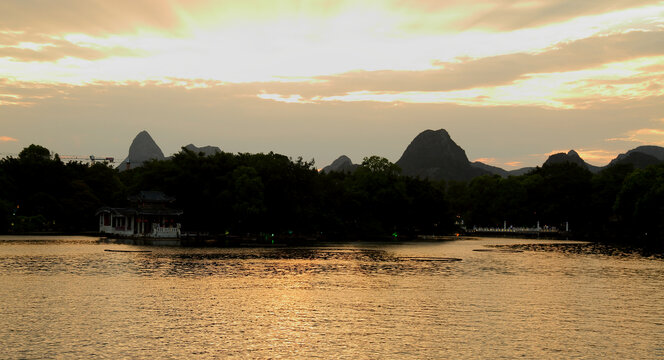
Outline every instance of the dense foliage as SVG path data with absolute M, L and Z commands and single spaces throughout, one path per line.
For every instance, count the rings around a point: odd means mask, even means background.
M 169 160 L 148 162 L 142 167 L 120 172 L 105 164 L 64 163 L 42 146 L 31 145 L 14 158 L 0 159 L 0 232 L 22 233 L 47 231 L 68 232 L 93 231 L 98 227 L 94 211 L 103 205 L 127 206 L 127 196 L 143 190 L 159 190 L 177 198 L 176 206 L 184 210 L 182 221 L 184 230 L 236 235 L 268 233 L 289 236 L 336 238 L 365 238 L 398 235 L 447 234 L 461 230 L 454 224 L 463 221 L 466 227 L 536 226 L 553 226 L 564 229 L 568 223 L 574 237 L 613 240 L 623 239 L 654 242 L 664 238 L 664 164 L 635 170 L 631 165 L 612 166 L 595 175 L 572 163 L 546 165 L 521 176 L 502 178 L 498 176 L 480 176 L 468 182 L 433 182 L 400 175 L 399 167 L 376 155 L 365 159 L 354 173 L 318 173 L 313 163 L 276 154 L 240 154 L 220 153 L 208 157 L 184 149 Z
M 0 233 L 12 232 L 55 231 L 75 232 L 92 229 L 96 223 L 94 216 L 95 211 L 101 204 L 117 202 L 122 193 L 123 186 L 119 179 L 117 171 L 103 164 L 88 165 L 77 162 L 63 163 L 57 155 L 52 159 L 48 149 L 37 145 L 31 145 L 23 150 L 17 158 L 6 158 L 0 161 Z

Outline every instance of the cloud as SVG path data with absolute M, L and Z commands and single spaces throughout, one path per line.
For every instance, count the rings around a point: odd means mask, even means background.
M 544 155 L 548 157 L 555 154 L 564 153 L 566 154 L 569 150 L 553 150 L 543 154 L 534 154 L 531 156 L 537 156 Z
M 615 150 L 595 149 L 578 149 L 577 152 L 581 158 L 585 161 L 589 163 L 598 164 L 607 164 L 612 160 L 616 158 L 620 151 Z
M 615 158 L 621 151 L 617 150 L 597 149 L 589 149 L 581 148 L 579 149 L 574 149 L 581 158 L 585 161 L 590 163 L 599 164 L 605 164 L 609 162 Z M 569 150 L 554 150 L 542 155 L 548 157 L 552 155 L 562 153 L 567 154 Z M 535 156 L 540 156 L 538 155 L 532 155 Z
M 448 31 L 458 31 L 471 28 L 504 31 L 528 27 L 538 27 L 575 18 L 613 12 L 649 5 L 658 5 L 658 0 L 550 0 L 544 1 L 522 0 L 484 0 L 471 2 L 459 0 L 404 0 L 363 2 L 359 5 L 357 1 L 294 1 L 248 0 L 243 1 L 225 0 L 220 1 L 200 0 L 120 0 L 110 3 L 103 1 L 85 0 L 34 1 L 22 0 L 5 0 L 0 3 L 0 24 L 9 29 L 22 30 L 31 29 L 36 32 L 51 33 L 82 33 L 95 34 L 136 32 L 145 29 L 155 29 L 159 31 L 180 32 L 190 26 L 229 22 L 248 17 L 262 19 L 278 17 L 317 16 L 328 16 L 353 7 L 360 7 L 370 14 L 380 11 L 408 16 L 408 20 L 401 27 L 402 31 L 422 31 L 438 33 Z
M 473 161 L 474 162 L 481 162 L 487 164 L 493 164 L 497 161 L 496 160 L 495 158 L 481 157 L 483 158 L 478 158 Z
M 9 58 L 14 61 L 27 62 L 51 62 L 68 57 L 89 60 L 97 60 L 114 56 L 138 56 L 140 52 L 122 47 L 104 48 L 92 48 L 80 46 L 68 42 L 60 41 L 56 41 L 55 44 L 51 43 L 42 45 L 40 44 L 34 48 L 29 48 L 14 46 L 0 46 L 0 58 Z
M 79 33 L 102 34 L 112 32 L 130 32 L 146 27 L 165 29 L 174 29 L 181 21 L 178 15 L 178 8 L 186 8 L 186 1 L 171 1 L 167 3 L 160 0 L 147 0 L 115 1 L 111 3 L 103 1 L 83 0 L 33 1 L 10 0 L 0 2 L 0 24 L 7 29 L 18 30 L 27 30 L 39 33 L 57 34 L 72 33 Z M 201 1 L 190 1 L 194 4 Z
M 655 0 L 588 0 L 580 1 L 570 0 L 538 1 L 527 0 L 509 1 L 505 0 L 495 5 L 490 9 L 471 18 L 458 25 L 463 27 L 484 28 L 503 31 L 507 31 L 527 27 L 536 27 L 584 16 L 600 14 L 647 5 L 656 5 L 660 3 Z
M 0 136 L 0 142 L 18 142 L 18 139 L 13 138 L 8 136 Z
M 97 154 L 123 158 L 133 138 L 140 130 L 148 129 L 165 153 L 172 154 L 188 143 L 218 146 L 228 152 L 276 152 L 295 157 L 314 158 L 319 166 L 325 166 L 343 153 L 354 159 L 377 154 L 395 162 L 413 138 L 426 128 L 445 128 L 471 159 L 496 158 L 498 163 L 521 161 L 524 166 L 540 165 L 547 158 L 543 155 L 527 156 L 532 153 L 542 154 L 552 149 L 606 149 L 626 153 L 630 143 L 604 141 L 637 128 L 652 128 L 654 119 L 662 118 L 661 108 L 664 98 L 635 100 L 603 107 L 563 110 L 551 110 L 529 106 L 478 107 L 449 104 L 399 104 L 372 102 L 327 102 L 296 104 L 261 99 L 256 96 L 267 85 L 263 83 L 227 84 L 201 79 L 196 80 L 174 79 L 170 82 L 159 81 L 137 82 L 97 82 L 81 86 L 18 82 L 0 79 L 0 94 L 12 94 L 24 106 L 0 106 L 0 117 L 4 129 L 12 129 L 12 136 L 24 142 L 39 144 L 61 154 Z M 1 151 L 19 153 L 18 142 L 6 142 Z
M 53 6 L 50 2 L 9 0 L 0 4 L 0 66 L 0 76 L 29 81 L 69 82 L 77 84 L 98 80 L 112 81 L 158 79 L 166 77 L 199 78 L 230 82 L 271 81 L 289 81 L 296 78 L 327 82 L 328 86 L 318 86 L 319 96 L 335 96 L 357 91 L 449 91 L 510 84 L 531 74 L 568 71 L 655 53 L 662 48 L 661 33 L 648 33 L 658 28 L 651 25 L 649 18 L 658 18 L 664 11 L 663 5 L 649 13 L 640 8 L 620 19 L 620 27 L 605 19 L 579 19 L 576 24 L 558 23 L 552 26 L 502 33 L 481 31 L 416 33 L 402 30 L 401 25 L 420 18 L 414 14 L 401 14 L 399 5 L 388 1 L 372 1 L 365 4 L 355 4 L 348 1 L 280 2 L 258 1 L 170 1 L 166 3 L 154 0 L 121 1 L 107 4 L 102 1 L 64 0 Z M 495 7 L 488 1 L 469 6 L 453 0 L 450 6 L 473 10 L 454 15 L 461 18 L 473 17 L 477 6 L 482 11 Z M 518 12 L 529 4 L 502 1 L 503 5 Z M 430 14 L 440 23 L 449 14 L 444 8 Z M 266 89 L 266 93 L 307 96 L 303 93 L 284 93 Z M 36 64 L 65 58 L 75 59 L 49 64 Z M 417 14 L 426 14 L 428 10 L 416 10 Z M 28 11 L 39 6 L 39 11 Z M 123 59 L 106 59 L 115 56 Z
M 277 94 L 273 94 L 261 93 L 256 96 L 262 99 L 271 100 L 273 100 L 278 102 L 291 103 L 314 103 L 311 101 L 307 101 L 303 99 L 301 95 L 291 95 L 287 97 Z
M 510 161 L 512 162 L 508 162 L 504 163 L 505 166 L 512 167 L 519 167 L 523 165 L 523 162 L 521 161 Z
M 651 32 L 635 31 L 629 33 L 595 37 L 562 44 L 547 51 L 535 54 L 520 53 L 476 59 L 465 59 L 450 63 L 439 62 L 436 69 L 415 71 L 384 70 L 376 71 L 354 71 L 341 74 L 315 77 L 310 81 L 276 82 L 261 83 L 256 96 L 267 98 L 264 94 L 269 94 L 272 100 L 304 103 L 328 101 L 336 102 L 343 101 L 405 102 L 420 103 L 453 103 L 475 106 L 529 105 L 556 108 L 583 108 L 631 102 L 637 99 L 664 95 L 664 71 L 660 66 L 664 60 L 664 31 Z M 258 82 L 245 86 L 256 87 Z
M 249 19 L 260 21 L 281 17 L 291 18 L 301 16 L 310 16 L 319 17 L 335 13 L 357 3 L 349 0 L 327 1 L 313 1 L 285 0 L 277 2 L 270 0 L 167 0 L 119 0 L 111 2 L 96 0 L 60 0 L 56 2 L 40 0 L 5 0 L 0 3 L 0 24 L 6 29 L 31 31 L 39 33 L 53 34 L 84 33 L 95 36 L 110 34 L 134 34 L 143 32 L 162 33 L 174 36 L 185 36 L 199 28 L 232 24 Z
M 0 108 L 12 106 L 28 107 L 35 106 L 48 100 L 53 98 L 64 99 L 73 87 L 65 84 L 46 84 L 31 82 L 18 82 L 0 78 Z
M 402 11 L 411 11 L 421 16 L 421 21 L 410 24 L 409 29 L 424 31 L 434 29 L 446 30 L 481 29 L 496 31 L 511 31 L 528 27 L 539 27 L 576 18 L 613 12 L 650 5 L 656 5 L 660 3 L 656 0 L 586 0 L 582 1 L 568 0 L 550 0 L 544 1 L 522 0 L 490 0 L 468 2 L 461 0 L 400 0 L 396 2 L 396 7 Z M 456 13 L 460 16 L 448 18 L 444 21 L 436 21 L 436 15 L 443 13 Z
M 0 29 L 0 45 L 5 46 L 17 46 L 23 43 L 37 43 L 35 44 L 49 42 L 51 38 L 43 34 L 39 34 L 30 32 L 5 30 Z
M 660 1 L 483 0 L 470 2 L 459 0 L 368 1 L 174 0 L 143 0 L 106 2 L 97 0 L 0 0 L 0 120 L 15 138 L 45 145 L 61 153 L 91 153 L 123 156 L 136 133 L 146 127 L 168 154 L 187 143 L 218 145 L 229 151 L 275 151 L 294 156 L 315 157 L 322 166 L 344 153 L 355 159 L 378 153 L 395 161 L 415 135 L 425 128 L 446 128 L 471 158 L 496 158 L 498 163 L 531 165 L 535 160 L 523 154 L 540 153 L 556 148 L 603 149 L 612 145 L 620 151 L 626 143 L 604 141 L 608 138 L 642 139 L 653 134 L 628 134 L 633 129 L 658 128 L 651 121 L 662 117 L 664 94 L 664 29 L 661 25 L 664 7 Z M 17 142 L 3 142 L 3 147 L 18 147 Z
M 664 146 L 664 129 L 643 128 L 641 129 L 632 130 L 628 132 L 622 137 L 610 138 L 606 140 L 610 141 L 619 141 L 632 142 L 640 144 L 656 145 L 660 146 Z
M 394 104 L 405 103 L 445 103 L 476 107 L 517 106 L 535 106 L 545 108 L 568 109 L 602 107 L 636 107 L 643 100 L 661 98 L 664 94 L 664 87 L 658 84 L 664 82 L 664 72 L 647 72 L 664 61 L 664 55 L 658 57 L 644 56 L 624 62 L 614 62 L 593 68 L 550 73 L 513 73 L 503 86 L 483 83 L 488 80 L 473 74 L 474 62 L 483 62 L 484 60 L 467 60 L 456 69 L 439 68 L 438 72 L 453 72 L 442 77 L 455 78 L 460 81 L 451 86 L 431 75 L 433 71 L 400 71 L 355 72 L 334 76 L 323 76 L 312 79 L 291 79 L 287 82 L 275 81 L 266 82 L 226 83 L 218 80 L 166 77 L 161 80 L 108 82 L 96 81 L 87 84 L 92 85 L 106 84 L 117 85 L 134 83 L 191 89 L 198 88 L 219 88 L 230 94 L 293 104 L 320 104 L 324 102 L 381 102 Z M 29 106 L 60 91 L 68 92 L 72 85 L 13 81 L 0 79 L 0 106 L 15 105 Z M 632 51 L 614 50 L 618 53 L 633 56 L 647 55 L 649 50 L 638 51 L 639 47 L 630 47 Z M 489 73 L 507 74 L 511 70 L 498 66 L 488 66 Z M 544 63 L 571 62 L 561 58 L 555 58 Z M 383 74 L 385 81 L 374 81 L 376 73 Z M 646 33 L 638 32 L 627 38 L 633 40 Z M 514 68 L 521 67 L 523 62 L 510 62 Z M 526 54 L 515 54 L 516 58 L 534 56 Z M 621 35 L 617 43 L 624 44 L 626 39 Z M 354 90 L 373 86 L 374 90 Z M 543 70 L 553 70 L 544 65 Z M 470 68 L 463 68 L 471 62 Z M 414 91 L 408 88 L 425 90 Z M 532 71 L 541 71 L 533 67 Z M 648 34 L 647 39 L 654 39 Z M 615 43 L 614 39 L 607 44 Z M 465 86 L 470 88 L 458 89 Z
M 595 67 L 604 64 L 624 61 L 641 57 L 664 55 L 664 31 L 650 32 L 635 31 L 629 33 L 594 37 L 560 45 L 556 48 L 537 54 L 520 53 L 469 60 L 451 63 L 437 62 L 438 69 L 419 71 L 356 71 L 338 75 L 316 77 L 326 83 L 322 90 L 327 90 L 329 95 L 358 91 L 396 91 L 400 92 L 413 91 L 447 91 L 508 84 L 522 78 L 528 74 L 561 72 L 565 72 Z
M 116 45 L 111 45 L 107 46 L 86 42 L 75 43 L 59 36 L 36 33 L 29 31 L 4 31 L 0 30 L 0 58 L 9 58 L 13 61 L 18 62 L 52 62 L 66 57 L 77 58 L 88 60 L 97 60 L 113 56 L 136 56 L 145 54 L 147 52 Z

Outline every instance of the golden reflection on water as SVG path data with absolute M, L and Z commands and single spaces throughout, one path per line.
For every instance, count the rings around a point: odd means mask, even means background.
M 227 249 L 149 248 L 152 253 L 107 253 L 104 249 L 138 249 L 130 246 L 99 243 L 89 239 L 57 239 L 42 242 L 4 241 L 0 236 L 0 270 L 2 314 L 0 318 L 0 337 L 7 358 L 316 358 L 663 358 L 664 337 L 664 260 L 633 256 L 623 257 L 554 251 L 472 251 L 496 244 L 518 245 L 524 240 L 481 240 L 440 243 L 389 245 L 371 244 L 312 248 Z

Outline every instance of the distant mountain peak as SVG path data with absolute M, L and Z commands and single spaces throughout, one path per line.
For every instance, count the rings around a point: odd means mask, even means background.
M 164 161 L 165 157 L 162 151 L 147 131 L 143 130 L 136 135 L 130 146 L 128 156 L 117 168 L 121 171 L 126 170 L 130 168 L 139 167 L 146 161 L 155 159 Z
M 585 162 L 575 150 L 570 150 L 566 153 L 563 152 L 550 155 L 548 159 L 544 162 L 544 166 L 553 164 L 564 163 L 573 163 L 594 173 L 598 172 L 603 168 L 595 166 L 589 164 Z
M 426 130 L 417 135 L 413 140 L 404 153 L 404 156 L 411 155 L 407 153 L 417 152 L 421 150 L 430 150 L 434 152 L 432 155 L 439 160 L 450 160 L 464 162 L 468 162 L 468 159 L 465 153 L 465 151 L 452 140 L 448 132 L 444 129 L 440 129 L 438 130 Z
M 659 146 L 649 145 L 643 145 L 628 151 L 627 153 L 620 154 L 607 165 L 610 166 L 615 164 L 632 163 L 635 167 L 640 168 L 653 164 L 664 161 L 664 148 Z
M 583 167 L 585 164 L 578 154 L 574 150 L 570 150 L 568 153 L 561 152 L 550 155 L 546 161 L 545 161 L 544 165 L 549 165 L 553 164 L 569 162 L 570 163 L 574 163 Z
M 352 172 L 359 166 L 352 163 L 351 159 L 345 155 L 341 155 L 340 157 L 335 160 L 329 165 L 323 168 L 320 172 L 327 172 L 325 173 L 334 172 Z
M 401 167 L 403 174 L 436 180 L 444 179 L 447 180 L 468 180 L 476 176 L 489 173 L 481 168 L 471 166 L 464 150 L 453 141 L 448 132 L 444 129 L 438 130 L 426 130 L 417 135 L 408 146 L 401 157 L 396 163 Z
M 446 139 L 451 140 L 451 138 L 449 134 L 446 129 L 441 129 L 443 128 L 436 130 L 427 129 L 419 135 L 425 135 L 434 134 L 442 137 Z
M 334 161 L 333 164 L 336 163 L 352 163 L 352 161 L 349 157 L 345 155 L 342 155 Z
M 214 146 L 208 146 L 198 147 L 192 144 L 187 144 L 189 145 L 184 146 L 184 148 L 197 154 L 202 153 L 206 156 L 211 156 L 221 152 L 221 148 Z

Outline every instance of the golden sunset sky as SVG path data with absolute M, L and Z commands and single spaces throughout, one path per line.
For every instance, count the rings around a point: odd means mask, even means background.
M 187 144 L 220 146 L 226 152 L 275 152 L 295 157 L 314 158 L 320 168 L 344 153 L 357 163 L 365 156 L 378 155 L 396 161 L 413 138 L 422 130 L 445 128 L 470 158 L 508 169 L 542 164 L 549 153 L 576 149 L 587 162 L 602 166 L 617 154 L 643 144 L 664 145 L 664 1 L 618 0 L 540 0 L 278 1 L 201 1 L 151 0 L 111 1 L 83 0 L 5 0 L 0 3 L 0 156 L 14 155 L 33 142 L 60 154 L 125 157 L 133 136 L 145 128 L 168 156 Z

